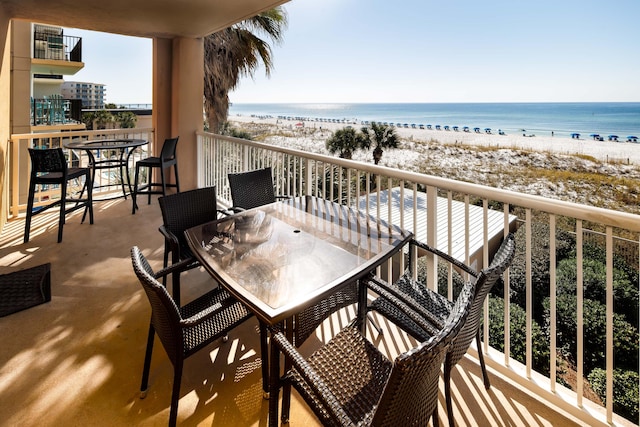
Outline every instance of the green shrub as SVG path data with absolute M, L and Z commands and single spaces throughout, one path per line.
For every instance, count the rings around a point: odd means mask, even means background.
M 625 316 L 630 323 L 637 326 L 638 314 L 638 290 L 637 286 L 627 272 L 614 266 L 613 271 L 613 284 L 615 311 Z M 607 268 L 605 263 L 599 260 L 584 257 L 583 262 L 583 298 L 606 303 L 606 278 Z M 557 295 L 567 294 L 576 295 L 577 273 L 577 267 L 576 258 L 559 261 L 557 272 Z
M 615 369 L 613 377 L 613 410 L 618 414 L 637 424 L 639 421 L 639 386 L 640 378 L 637 372 L 633 371 L 627 371 L 620 369 Z M 588 380 L 595 392 L 606 405 L 606 371 L 596 367 L 588 376 Z
M 584 355 L 583 359 L 585 373 L 593 369 L 604 366 L 605 362 L 606 338 L 606 309 L 605 305 L 593 300 L 585 299 L 583 305 L 583 311 Z M 575 295 L 564 294 L 557 297 L 556 302 L 556 309 L 557 323 L 556 327 L 557 345 L 570 360 L 576 361 L 577 343 L 577 308 Z M 613 331 L 614 335 L 615 361 L 616 366 L 625 367 L 636 369 L 638 365 L 638 330 L 626 321 L 622 315 L 614 313 Z M 544 303 L 545 309 L 545 328 L 548 336 L 550 333 L 550 322 L 549 299 L 545 299 Z
M 521 363 L 526 363 L 526 313 L 521 307 L 515 304 L 510 304 L 510 356 Z M 491 296 L 489 300 L 489 343 L 498 350 L 504 352 L 504 299 L 497 297 Z M 549 365 L 550 361 L 549 348 L 549 342 L 542 329 L 537 322 L 532 321 L 532 365 L 535 370 L 545 375 L 549 375 Z
M 544 319 L 543 300 L 549 296 L 550 282 L 549 273 L 550 257 L 549 240 L 550 230 L 547 224 L 539 222 L 533 222 L 531 227 L 532 231 L 531 254 L 531 262 L 533 298 L 532 304 L 533 310 L 533 318 L 541 324 Z M 526 307 L 526 229 L 522 225 L 516 233 L 516 253 L 509 270 L 510 302 L 524 308 Z M 573 236 L 561 230 L 556 230 L 556 258 L 560 260 L 567 256 L 575 244 Z M 502 286 L 498 284 L 494 288 L 492 294 L 500 297 L 504 295 Z

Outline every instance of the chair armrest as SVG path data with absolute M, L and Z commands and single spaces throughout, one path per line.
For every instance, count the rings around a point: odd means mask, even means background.
M 188 318 L 179 320 L 182 327 L 192 327 L 202 323 L 212 317 L 218 315 L 220 310 L 223 309 L 223 305 L 219 301 L 203 310 L 192 316 Z
M 371 277 L 365 282 L 367 287 L 379 295 L 387 300 L 401 310 L 416 324 L 431 335 L 437 334 L 443 326 L 441 320 L 425 309 L 419 304 L 407 296 L 401 291 L 375 278 Z
M 336 397 L 322 379 L 288 340 L 282 332 L 270 328 L 272 344 L 275 343 L 286 357 L 289 358 L 298 373 L 305 381 L 313 391 L 317 397 L 321 399 L 325 407 L 330 413 L 331 417 L 337 421 L 340 425 L 352 425 L 352 423 Z
M 279 195 L 275 195 L 276 200 L 287 200 L 293 198 L 290 196 L 285 196 Z
M 164 277 L 177 271 L 181 272 L 185 270 L 189 265 L 197 260 L 194 258 L 188 258 L 181 261 L 174 263 L 169 266 L 158 271 L 154 273 L 154 278 L 157 280 Z
M 218 214 L 220 214 L 224 216 L 230 216 L 234 214 L 234 212 L 230 209 L 217 209 Z
M 180 246 L 178 238 L 170 231 L 163 225 L 162 224 L 159 228 L 160 233 L 165 237 L 165 241 L 170 245 L 172 253 L 174 251 L 179 254 L 179 246 Z
M 478 277 L 478 272 L 465 264 L 454 258 L 448 254 L 422 242 L 414 239 L 413 238 L 409 244 L 415 245 L 426 251 L 430 252 L 434 254 L 461 269 L 467 273 L 474 277 Z

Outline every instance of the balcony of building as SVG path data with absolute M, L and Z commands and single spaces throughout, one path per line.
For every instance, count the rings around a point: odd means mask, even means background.
M 31 103 L 31 124 L 33 131 L 51 130 L 55 126 L 74 126 L 76 130 L 78 125 L 82 124 L 82 100 L 64 98 L 60 95 L 50 95 L 43 98 L 32 98 Z
M 64 34 L 63 28 L 39 24 L 35 24 L 33 34 L 33 59 L 64 61 L 82 63 L 82 38 Z
M 197 133 L 197 165 L 182 164 L 180 169 L 197 168 L 199 187 L 216 185 L 220 205 L 230 205 L 227 173 L 272 166 L 278 194 L 319 196 L 355 207 L 413 232 L 421 239 L 480 268 L 488 262 L 491 239 L 516 230 L 520 247 L 518 267 L 514 266 L 505 279 L 504 291 L 489 300 L 503 300 L 499 338 L 490 333 L 496 321 L 485 308 L 483 335 L 485 339 L 480 349 L 472 348 L 453 374 L 455 419 L 461 425 L 634 425 L 617 414 L 613 397 L 624 391 L 614 387 L 616 360 L 614 317 L 622 313 L 614 301 L 613 266 L 625 258 L 638 271 L 640 218 L 632 215 L 356 162 L 207 133 Z M 157 199 L 141 204 L 137 215 L 130 215 L 131 200 L 118 199 L 95 202 L 95 225 L 80 224 L 80 213 L 68 218 L 63 243 L 56 244 L 56 212 L 36 217 L 30 243 L 22 244 L 26 184 L 23 166 L 27 146 L 63 146 L 68 139 L 112 137 L 126 131 L 126 136 L 153 140 L 153 129 L 92 132 L 12 135 L 11 218 L 0 236 L 1 264 L 15 269 L 52 262 L 52 302 L 0 319 L 5 336 L 13 336 L 0 352 L 2 367 L 2 401 L 22 403 L 2 406 L 0 416 L 12 424 L 36 425 L 45 417 L 53 424 L 73 423 L 100 425 L 108 418 L 109 425 L 164 425 L 168 418 L 172 366 L 158 344 L 154 353 L 150 393 L 141 401 L 138 392 L 149 314 L 149 305 L 131 268 L 129 249 L 137 244 L 157 269 L 162 263 L 164 240 L 157 230 L 162 221 Z M 267 403 L 261 397 L 259 340 L 254 320 L 235 330 L 228 343 L 217 343 L 186 362 L 181 394 L 178 422 L 185 424 L 266 425 Z M 601 248 L 606 269 L 598 279 L 605 287 L 602 317 L 607 328 L 596 335 L 604 357 L 597 363 L 605 373 L 606 402 L 593 397 L 586 380 L 588 362 L 581 356 L 592 343 L 586 341 L 583 280 L 587 246 Z M 558 247 L 571 243 L 577 255 L 576 307 L 577 353 L 572 371 L 576 380 L 568 383 L 560 371 L 566 369 L 556 341 L 560 329 L 556 285 Z M 548 278 L 549 320 L 547 339 L 538 334 L 533 302 L 541 288 L 533 285 L 542 269 Z M 370 328 L 369 334 L 391 357 L 414 342 L 380 317 L 375 318 L 385 331 L 383 338 Z M 304 348 L 308 352 L 346 323 L 353 313 L 347 310 L 329 319 Z M 183 290 L 194 295 L 213 284 L 204 270 L 192 270 L 184 276 Z M 316 426 L 318 422 L 300 399 L 295 398 L 291 424 Z M 490 370 L 492 388 L 485 391 L 476 357 L 482 350 Z M 511 298 L 525 300 L 522 323 L 516 322 Z M 524 295 L 514 295 L 510 287 L 516 282 L 516 267 L 525 282 Z M 512 339 L 514 332 L 524 336 L 524 350 L 517 355 Z M 391 264 L 377 274 L 392 280 L 398 267 Z M 537 262 L 539 247 L 546 248 L 548 263 Z M 540 350 L 547 354 L 546 367 L 540 368 L 537 357 Z M 442 393 L 439 414 L 441 423 L 447 423 Z M 69 152 L 70 160 L 82 165 L 87 159 Z M 443 292 L 452 296 L 452 282 L 449 278 Z M 118 189 L 98 190 L 96 199 Z M 427 274 L 428 285 L 434 288 L 437 278 Z M 427 266 L 438 262 L 425 256 Z M 116 179 L 106 173 L 104 180 Z M 537 233 L 541 225 L 547 233 Z

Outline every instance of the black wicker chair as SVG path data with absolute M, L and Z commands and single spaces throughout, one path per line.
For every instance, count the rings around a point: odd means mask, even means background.
M 175 265 L 181 262 L 182 268 L 176 268 L 172 275 L 172 293 L 175 303 L 180 307 L 180 273 L 199 266 L 200 264 L 195 258 L 186 240 L 184 233 L 186 229 L 217 219 L 218 215 L 216 195 L 216 187 L 212 186 L 169 195 L 158 199 L 162 214 L 163 224 L 158 229 L 165 238 L 164 257 L 164 267 L 168 267 L 169 255 L 171 253 L 171 263 Z
M 462 296 L 454 306 L 444 328 L 430 340 L 400 355 L 393 361 L 388 360 L 378 349 L 361 334 L 356 322 L 342 330 L 329 342 L 305 360 L 281 331 L 273 330 L 272 340 L 289 359 L 293 366 L 282 378 L 283 383 L 293 385 L 323 424 L 327 426 L 425 426 L 433 416 L 433 425 L 438 426 L 438 386 L 441 366 L 449 347 L 462 327 L 468 315 L 474 289 L 472 283 L 468 283 L 461 292 Z M 412 310 L 410 301 L 401 294 L 393 295 L 370 281 L 369 286 L 374 291 L 386 295 L 390 304 L 396 304 L 419 324 L 423 324 L 421 316 Z M 282 418 L 287 423 L 289 416 L 289 399 L 287 395 L 289 388 L 284 387 Z
M 91 223 L 94 224 L 92 201 L 92 188 L 91 171 L 87 168 L 68 167 L 62 148 L 48 149 L 34 149 L 28 148 L 31 161 L 31 169 L 24 235 L 24 243 L 29 242 L 31 222 L 33 216 L 55 206 L 60 206 L 60 211 L 58 227 L 58 243 L 62 242 L 63 230 L 66 214 L 82 208 L 86 209 L 82 219 L 83 223 L 88 209 Z M 47 186 L 59 185 L 61 193 L 60 199 L 39 208 L 34 213 L 34 202 L 36 185 Z M 85 180 L 81 191 L 77 198 L 68 197 L 67 186 L 69 181 L 82 178 L 84 176 Z M 67 203 L 73 203 L 72 207 L 67 207 Z M 88 197 L 83 198 L 85 189 Z
M 515 236 L 510 233 L 504 240 L 495 255 L 489 267 L 482 270 L 478 273 L 469 267 L 446 254 L 421 242 L 413 241 L 412 244 L 437 255 L 472 277 L 475 288 L 475 293 L 469 315 L 463 327 L 455 341 L 448 351 L 445 362 L 444 378 L 445 382 L 445 392 L 449 423 L 454 426 L 451 397 L 450 382 L 451 370 L 466 353 L 474 337 L 477 341 L 478 351 L 485 387 L 489 389 L 490 383 L 480 345 L 480 317 L 485 299 L 493 286 L 510 264 L 515 254 Z M 372 302 L 369 308 L 379 312 L 420 341 L 427 341 L 444 327 L 453 307 L 454 303 L 438 293 L 430 290 L 424 284 L 412 279 L 410 272 L 401 277 L 392 287 L 382 281 L 377 284 L 388 290 L 392 290 L 408 297 L 413 303 L 412 307 L 420 313 L 426 324 L 418 324 L 384 296 L 378 298 Z
M 251 313 L 239 302 L 223 289 L 217 288 L 200 297 L 180 308 L 176 305 L 164 286 L 155 279 L 159 277 L 171 273 L 172 267 L 162 270 L 155 274 L 144 256 L 137 247 L 132 247 L 131 254 L 133 268 L 148 297 L 152 310 L 141 385 L 141 398 L 146 397 L 155 332 L 157 334 L 174 368 L 173 386 L 169 422 L 170 426 L 176 426 L 180 386 L 184 360 L 218 338 L 223 337 L 232 329 L 251 317 Z
M 237 211 L 250 209 L 272 203 L 280 199 L 286 199 L 286 196 L 279 196 L 275 194 L 272 175 L 272 169 L 269 167 L 242 173 L 228 174 L 228 178 L 233 205 L 232 210 Z
M 159 157 L 150 157 L 137 161 L 135 167 L 135 174 L 132 198 L 133 202 L 132 211 L 133 215 L 138 208 L 137 199 L 137 194 L 148 194 L 148 204 L 151 204 L 151 194 L 161 194 L 165 197 L 167 187 L 175 188 L 178 193 L 180 192 L 179 185 L 178 165 L 176 151 L 179 136 L 175 138 L 170 138 L 165 140 Z M 168 183 L 165 174 L 165 169 L 174 166 L 175 184 Z M 139 184 L 139 174 L 140 168 L 147 168 L 147 183 L 143 184 Z M 154 168 L 158 168 L 160 175 L 160 182 L 154 182 L 152 172 Z M 153 189 L 159 187 L 161 189 Z

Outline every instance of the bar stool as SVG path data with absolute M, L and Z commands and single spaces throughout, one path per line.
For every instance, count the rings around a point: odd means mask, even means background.
M 31 221 L 32 217 L 52 207 L 60 205 L 60 213 L 58 229 L 58 243 L 62 242 L 63 229 L 66 214 L 84 207 L 85 211 L 82 219 L 83 223 L 88 209 L 90 217 L 90 224 L 94 224 L 92 204 L 92 187 L 91 172 L 89 168 L 68 168 L 62 148 L 50 149 L 34 149 L 28 148 L 31 160 L 31 173 L 25 226 L 24 243 L 29 241 Z M 60 199 L 39 208 L 34 212 L 34 202 L 36 185 L 46 186 L 59 185 L 61 194 Z M 77 198 L 67 197 L 67 182 L 85 176 L 85 181 L 80 194 Z M 67 208 L 66 203 L 76 203 L 71 207 Z M 86 188 L 88 198 L 82 198 Z
M 177 192 L 180 192 L 179 187 L 178 169 L 176 151 L 178 137 L 165 140 L 159 157 L 149 157 L 136 162 L 136 166 L 134 184 L 132 197 L 133 201 L 132 214 L 135 214 L 137 208 L 137 194 L 148 194 L 148 205 L 151 201 L 151 194 L 161 194 L 166 197 L 166 187 L 175 187 Z M 170 184 L 166 182 L 164 169 L 174 166 L 175 180 L 175 184 Z M 148 172 L 147 183 L 139 185 L 139 174 L 140 168 L 147 168 Z M 152 172 L 153 168 L 160 168 L 160 182 L 153 182 Z M 162 188 L 154 191 L 153 187 L 160 187 Z

